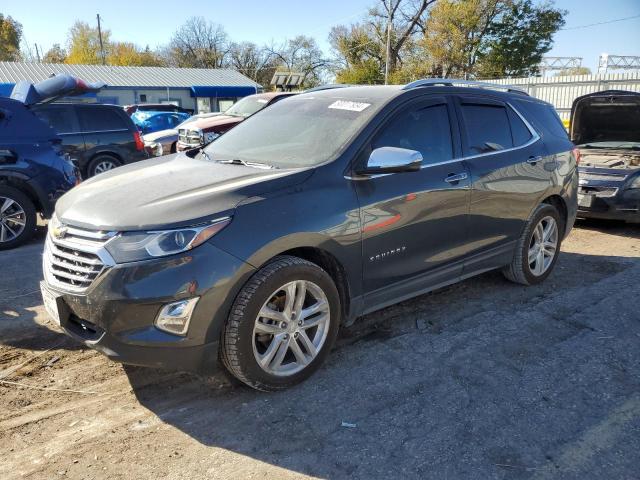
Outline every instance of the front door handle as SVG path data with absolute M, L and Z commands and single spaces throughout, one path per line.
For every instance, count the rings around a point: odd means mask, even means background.
M 538 162 L 542 161 L 542 157 L 540 156 L 531 156 L 527 159 L 527 163 L 532 165 L 536 165 Z
M 443 180 L 446 182 L 452 184 L 456 184 L 463 180 L 467 179 L 468 177 L 467 173 L 461 173 L 457 174 L 450 174 Z

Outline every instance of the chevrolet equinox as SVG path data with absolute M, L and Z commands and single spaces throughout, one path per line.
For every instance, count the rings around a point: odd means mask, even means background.
M 43 260 L 42 298 L 49 313 L 69 335 L 118 362 L 183 370 L 209 371 L 219 360 L 229 372 L 247 385 L 262 390 L 279 390 L 300 382 L 316 371 L 330 352 L 339 328 L 374 310 L 493 269 L 501 269 L 509 280 L 525 285 L 538 284 L 550 274 L 558 258 L 562 240 L 572 228 L 576 214 L 578 178 L 574 148 L 552 106 L 513 89 L 487 84 L 442 79 L 418 81 L 404 86 L 360 86 L 322 89 L 294 96 L 256 114 L 202 149 L 127 165 L 92 178 L 61 197 L 49 226 Z

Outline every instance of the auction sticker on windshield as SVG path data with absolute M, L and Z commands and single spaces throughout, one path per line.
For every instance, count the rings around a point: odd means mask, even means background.
M 364 110 L 372 104 L 367 103 L 355 102 L 352 101 L 338 100 L 327 107 L 331 109 L 336 109 L 353 111 L 360 112 Z

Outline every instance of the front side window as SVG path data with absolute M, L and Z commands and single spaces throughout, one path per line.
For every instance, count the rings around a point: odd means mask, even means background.
M 493 152 L 513 147 L 513 143 L 507 111 L 504 106 L 484 104 L 463 103 L 461 107 L 467 133 L 468 145 L 472 154 L 480 154 Z
M 383 147 L 396 147 L 419 151 L 423 157 L 423 163 L 427 164 L 451 160 L 453 156 L 452 139 L 448 112 L 446 104 L 438 104 L 404 111 L 395 117 L 388 125 L 384 126 L 382 131 L 372 143 L 372 149 Z

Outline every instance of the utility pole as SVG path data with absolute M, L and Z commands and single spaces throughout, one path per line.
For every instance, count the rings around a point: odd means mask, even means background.
M 102 37 L 101 29 L 100 16 L 101 15 L 97 14 L 97 18 L 98 30 L 100 47 L 102 62 L 103 66 L 104 65 L 106 64 Z
M 385 77 L 384 75 L 385 85 L 388 85 L 389 65 L 390 51 L 391 47 L 390 44 L 391 40 L 391 36 L 392 20 L 391 16 L 392 12 L 392 0 L 389 0 L 387 9 L 388 7 L 387 37 L 386 41 L 385 70 Z
M 36 52 L 36 54 L 37 62 L 40 63 L 41 61 L 37 43 L 35 44 L 34 44 Z

